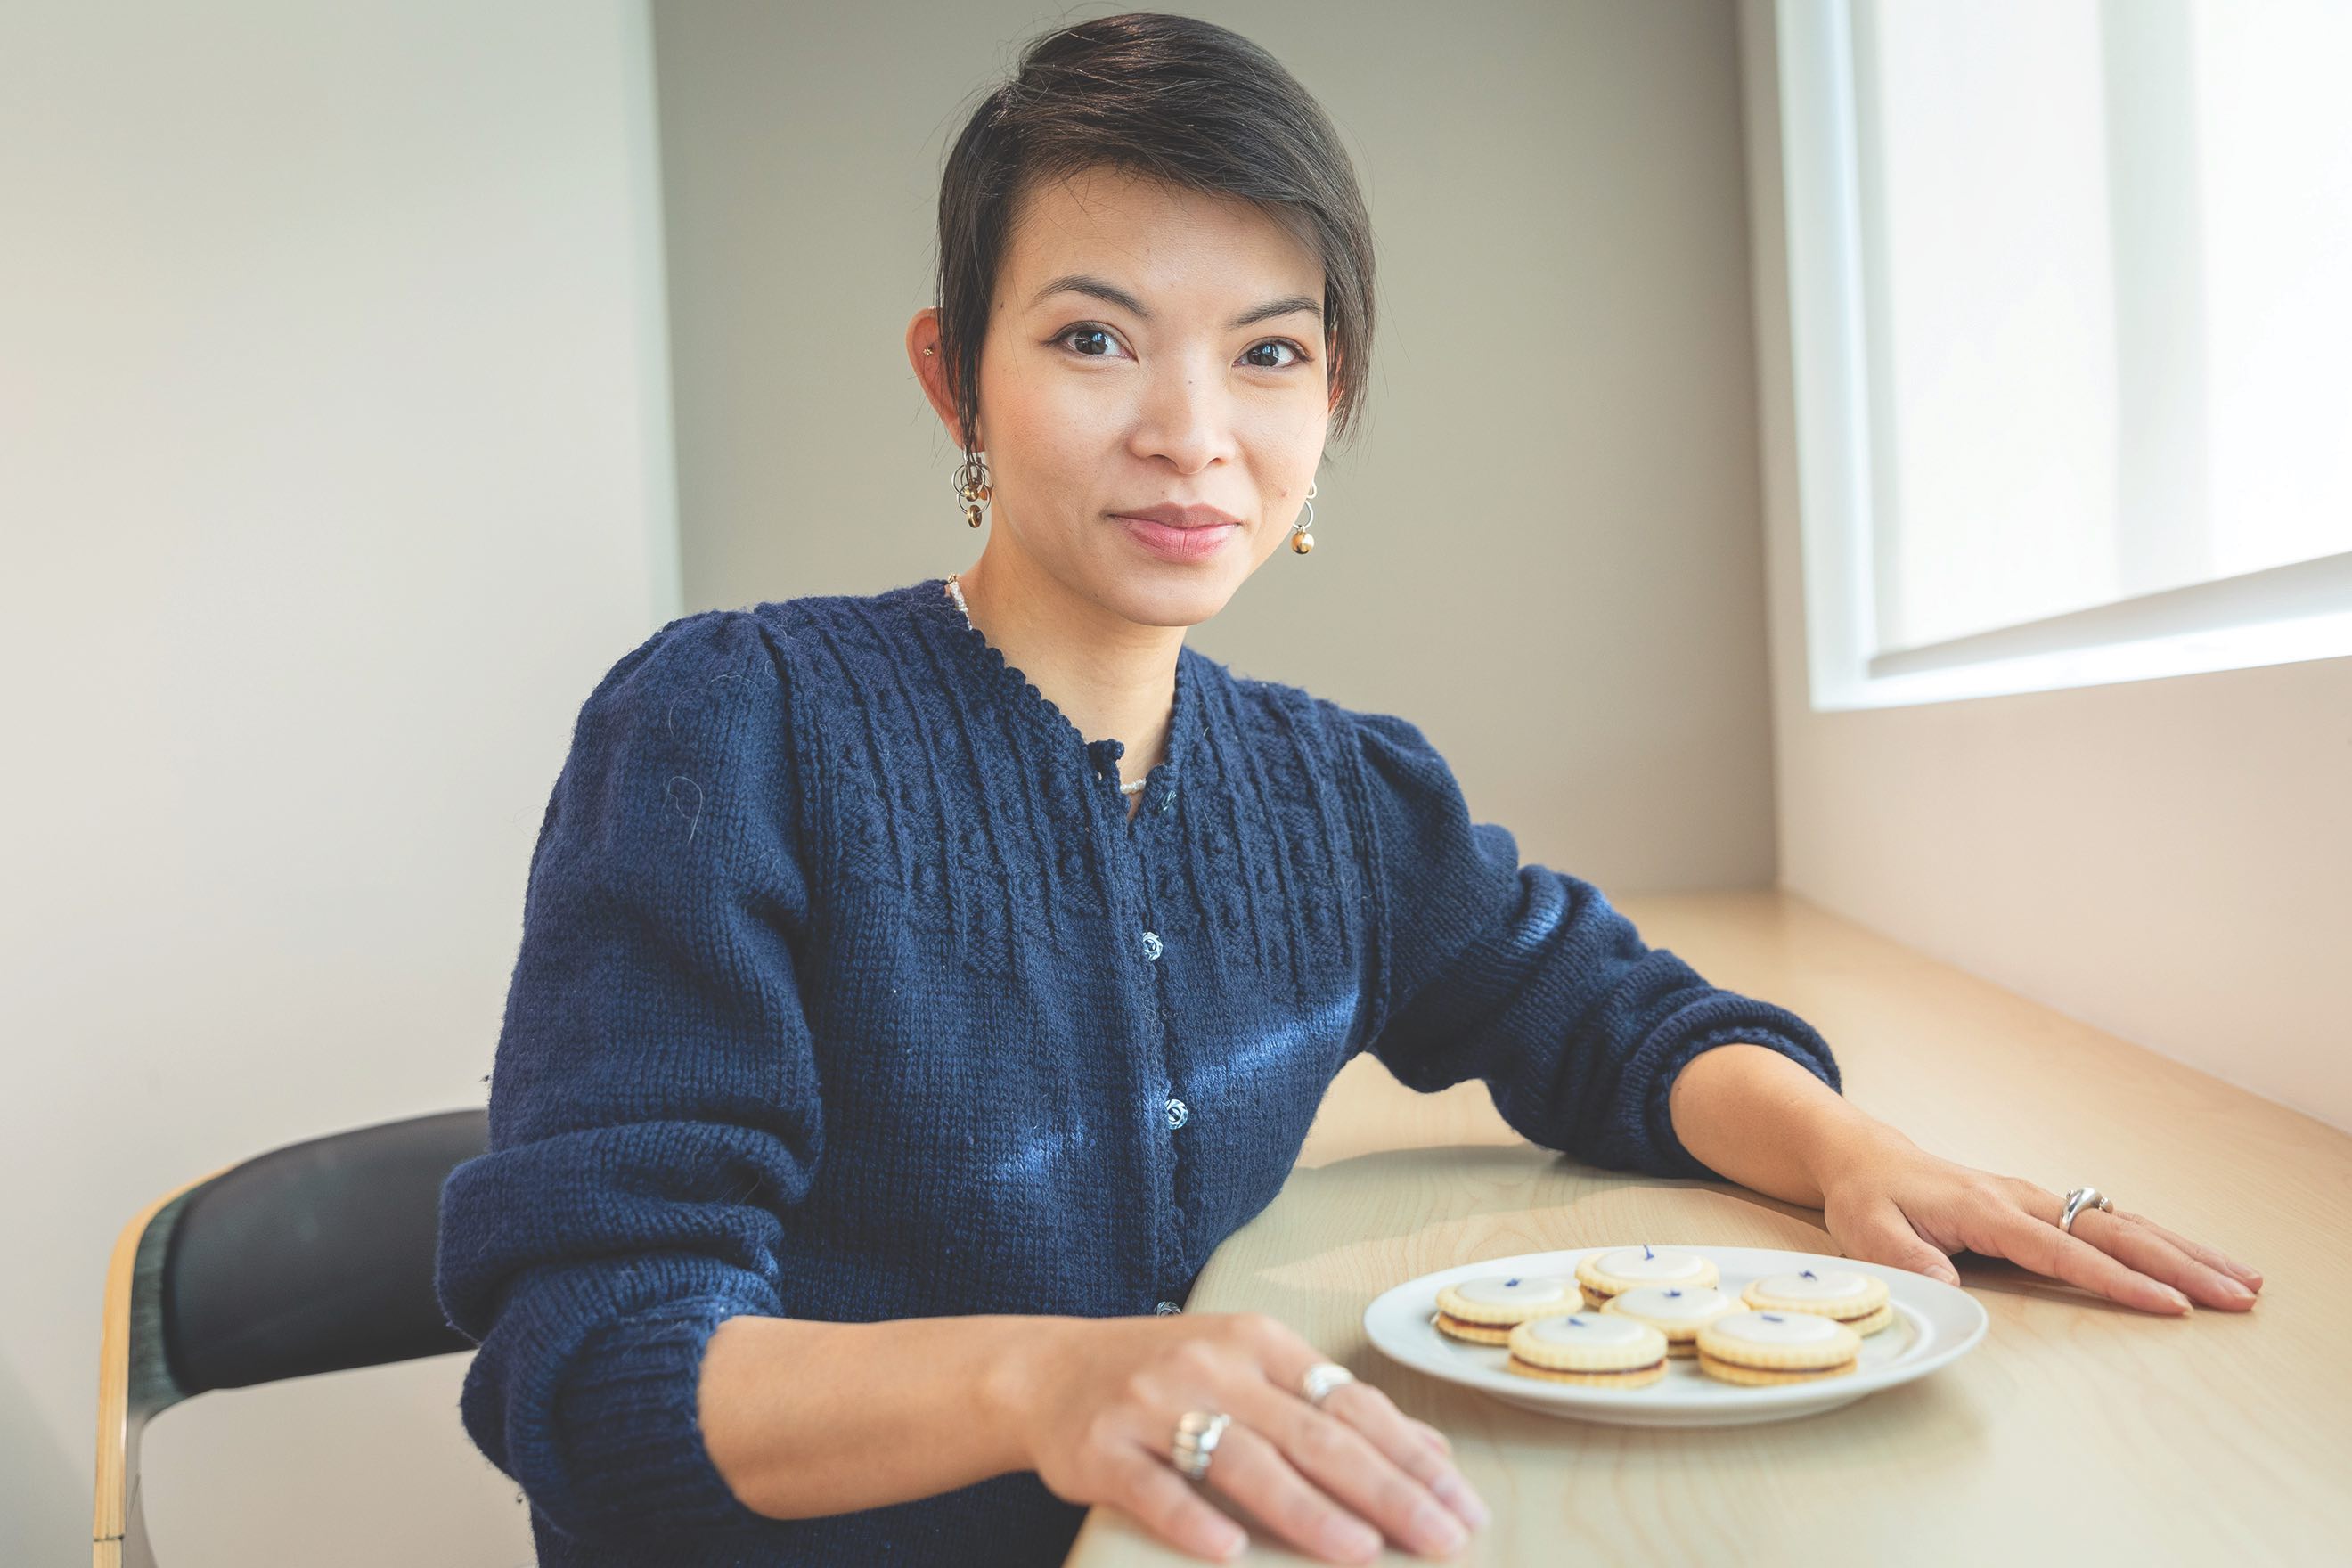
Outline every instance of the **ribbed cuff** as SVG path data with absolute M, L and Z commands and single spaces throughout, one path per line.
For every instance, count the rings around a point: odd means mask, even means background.
M 740 1302 L 696 1299 L 668 1303 L 602 1327 L 588 1339 L 568 1370 L 556 1400 L 554 1426 L 569 1485 L 568 1507 L 547 1510 L 551 1522 L 574 1536 L 610 1542 L 666 1541 L 676 1547 L 683 1534 L 751 1526 L 765 1519 L 739 1500 L 710 1460 L 697 1417 L 701 1357 L 718 1323 L 746 1310 Z
M 1802 1065 L 1833 1091 L 1843 1094 L 1841 1072 L 1827 1042 L 1810 1024 L 1792 1012 L 1771 1004 L 1727 993 L 1728 1007 L 1706 1004 L 1706 1026 L 1685 1040 L 1663 1061 L 1652 1081 L 1643 1114 L 1651 1145 L 1659 1157 L 1658 1174 L 1717 1181 L 1731 1180 L 1693 1156 L 1675 1131 L 1670 1112 L 1670 1091 L 1682 1068 L 1706 1050 L 1731 1043 L 1748 1043 L 1774 1049 Z M 1734 1021 L 1722 1021 L 1726 1012 L 1735 1015 Z

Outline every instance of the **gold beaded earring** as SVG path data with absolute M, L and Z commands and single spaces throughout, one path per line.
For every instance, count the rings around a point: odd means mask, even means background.
M 953 482 L 954 489 L 962 505 L 968 525 L 977 530 L 982 522 L 982 504 L 989 500 L 992 492 L 992 483 L 983 458 L 974 451 L 968 450 L 963 463 L 960 466 Z
M 1307 531 L 1313 521 L 1314 510 L 1312 503 L 1317 491 L 1316 482 L 1310 479 L 1310 487 L 1306 499 L 1306 515 L 1304 521 L 1294 521 L 1290 545 L 1293 551 L 1302 555 L 1310 552 L 1314 546 L 1312 535 Z
M 992 492 L 992 479 L 984 461 L 974 450 L 967 449 L 965 458 L 950 484 L 962 506 L 967 522 L 972 528 L 978 529 L 982 522 L 982 504 L 989 500 Z M 923 353 L 927 358 L 936 354 L 936 345 L 925 347 Z

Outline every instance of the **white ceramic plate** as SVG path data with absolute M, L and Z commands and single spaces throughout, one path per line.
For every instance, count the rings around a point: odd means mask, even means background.
M 1367 1305 L 1362 1321 L 1374 1346 L 1399 1363 L 1543 1414 L 1622 1425 L 1655 1426 L 1738 1425 L 1789 1418 L 1832 1409 L 1937 1370 L 1970 1350 L 1988 1331 L 1989 1315 L 1967 1291 L 1907 1270 L 1855 1259 L 1801 1252 L 1652 1242 L 1713 1259 L 1720 1272 L 1719 1288 L 1735 1299 L 1748 1283 L 1763 1276 L 1808 1268 L 1838 1268 L 1874 1275 L 1886 1281 L 1896 1321 L 1864 1340 L 1856 1371 L 1819 1382 L 1752 1387 L 1730 1384 L 1700 1372 L 1695 1358 L 1670 1358 L 1665 1377 L 1643 1388 L 1611 1389 L 1548 1383 L 1507 1371 L 1507 1347 L 1473 1344 L 1443 1335 L 1434 1325 L 1437 1291 L 1445 1284 L 1492 1274 L 1572 1274 L 1580 1258 L 1639 1242 L 1483 1259 L 1418 1277 L 1385 1291 Z

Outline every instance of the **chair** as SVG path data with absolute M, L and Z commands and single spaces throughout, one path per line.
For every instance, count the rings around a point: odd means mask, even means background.
M 103 1318 L 93 1535 L 93 1568 L 155 1568 L 140 1501 L 139 1446 L 148 1419 L 200 1393 L 473 1349 L 444 1319 L 434 1288 L 440 1186 L 454 1166 L 487 1150 L 487 1110 L 466 1110 L 392 1121 L 294 1143 L 235 1163 L 161 1195 L 121 1231 L 110 1267 Z

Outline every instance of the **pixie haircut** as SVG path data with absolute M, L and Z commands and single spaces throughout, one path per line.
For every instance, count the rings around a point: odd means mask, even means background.
M 1370 220 L 1349 158 L 1321 106 L 1274 56 L 1234 31 L 1190 16 L 1139 12 L 1092 19 L 1036 37 L 1024 51 L 1014 76 L 986 97 L 966 122 L 945 163 L 939 208 L 938 307 L 944 368 L 966 451 L 978 423 L 980 352 L 988 329 L 998 273 L 1019 202 L 1034 188 L 1099 164 L 1147 175 L 1170 184 L 1255 203 L 1321 258 L 1324 270 L 1328 384 L 1339 387 L 1331 429 L 1343 437 L 1355 423 L 1369 368 L 1373 321 L 1373 257 Z

